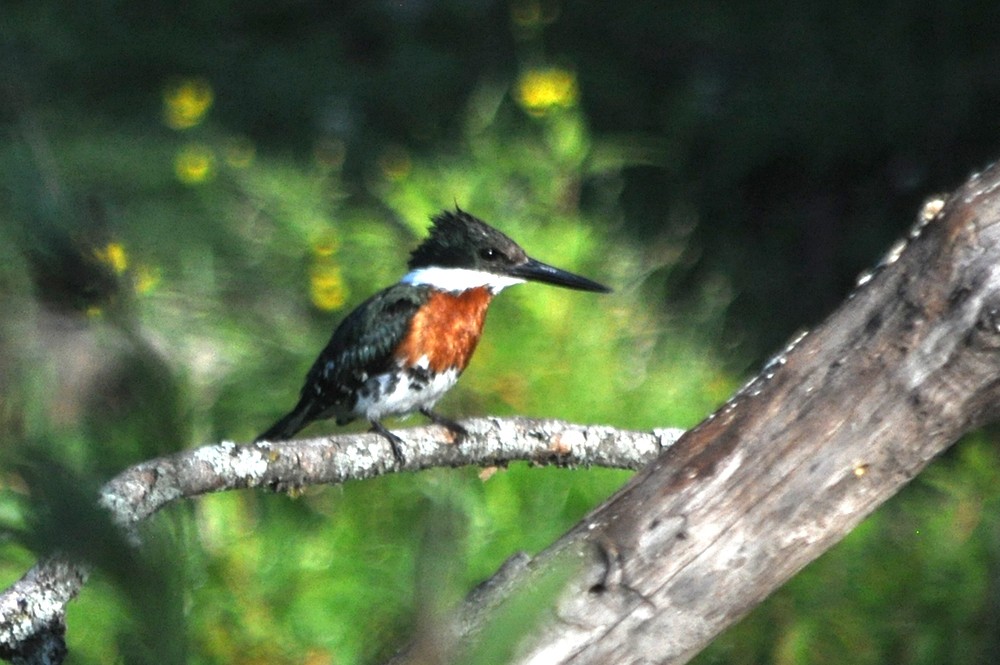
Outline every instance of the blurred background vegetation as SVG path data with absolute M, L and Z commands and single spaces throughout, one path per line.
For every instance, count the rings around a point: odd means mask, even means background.
M 0 517 L 0 583 L 14 581 L 42 553 L 58 548 L 96 560 L 99 570 L 69 611 L 71 662 L 370 663 L 384 657 L 518 549 L 538 551 L 626 480 L 622 471 L 534 468 L 443 470 L 307 491 L 297 498 L 243 491 L 169 508 L 149 525 L 142 553 L 128 551 L 88 503 L 98 485 L 131 463 L 162 453 L 224 439 L 248 441 L 294 402 L 303 374 L 341 316 L 372 292 L 398 278 L 431 213 L 457 204 L 499 226 L 539 258 L 615 286 L 607 298 L 530 285 L 511 290 L 496 302 L 473 365 L 440 407 L 450 416 L 521 413 L 638 428 L 694 425 L 797 330 L 820 321 L 914 218 L 923 198 L 951 188 L 1000 153 L 1000 46 L 997 3 L 621 2 L 534 0 L 417 0 L 331 3 L 308 0 L 150 2 L 6 0 L 0 6 Z M 981 663 L 1000 651 L 1000 467 L 991 432 L 965 440 L 862 526 L 701 655 L 699 663 Z

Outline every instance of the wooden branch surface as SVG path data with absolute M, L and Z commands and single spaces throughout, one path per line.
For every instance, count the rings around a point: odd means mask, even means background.
M 564 565 L 573 557 L 584 562 L 547 619 L 523 646 L 516 662 L 538 664 L 684 663 L 813 559 L 828 549 L 969 429 L 997 418 L 1000 393 L 1000 168 L 995 167 L 971 179 L 945 201 L 929 201 L 906 241 L 897 244 L 840 308 L 816 329 L 794 341 L 724 406 L 685 436 L 549 549 L 471 597 L 444 634 L 462 642 L 489 622 L 489 609 L 530 584 L 531 577 Z M 398 663 L 412 662 L 416 647 L 394 659 Z
M 401 431 L 406 464 L 399 468 L 387 440 L 376 434 L 351 434 L 282 442 L 264 442 L 243 446 L 228 442 L 188 450 L 137 464 L 118 475 L 101 489 L 100 502 L 109 509 L 114 520 L 131 534 L 137 546 L 141 543 L 135 527 L 168 503 L 217 491 L 261 487 L 284 492 L 311 485 L 339 483 L 399 471 L 412 471 L 441 466 L 492 466 L 518 461 L 569 466 L 587 465 L 637 469 L 651 461 L 684 432 L 675 428 L 648 432 L 629 432 L 602 426 L 581 426 L 560 421 L 522 418 L 481 418 L 462 421 L 471 436 L 457 447 L 441 440 L 449 434 L 442 427 L 430 426 Z M 40 562 L 0 596 L 0 658 L 26 663 L 59 663 L 64 656 L 65 605 L 78 593 L 89 573 L 86 564 L 56 556 Z

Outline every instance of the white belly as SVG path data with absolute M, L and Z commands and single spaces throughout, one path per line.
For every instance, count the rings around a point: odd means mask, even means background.
M 453 369 L 429 377 L 425 382 L 405 372 L 380 375 L 371 379 L 371 389 L 362 390 L 353 411 L 356 417 L 372 420 L 380 420 L 386 416 L 395 416 L 407 414 L 423 409 L 430 409 L 456 383 L 459 372 Z

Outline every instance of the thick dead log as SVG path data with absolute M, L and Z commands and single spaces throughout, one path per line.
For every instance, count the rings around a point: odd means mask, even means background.
M 549 549 L 532 560 L 522 557 L 469 598 L 453 623 L 434 638 L 438 654 L 446 641 L 465 642 L 491 621 L 489 609 L 518 594 L 538 577 L 577 561 L 584 562 L 536 632 L 521 645 L 516 662 L 553 664 L 683 663 L 812 560 L 828 549 L 969 429 L 997 418 L 1000 393 L 1000 167 L 973 177 L 948 199 L 930 201 L 907 239 L 896 246 L 829 319 L 808 334 L 797 338 L 724 406 L 681 439 Z M 412 663 L 425 649 L 418 643 L 395 661 Z

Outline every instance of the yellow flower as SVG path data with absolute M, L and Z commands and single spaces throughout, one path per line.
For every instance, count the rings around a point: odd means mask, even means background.
M 204 145 L 192 143 L 187 145 L 180 149 L 175 157 L 174 164 L 175 175 L 182 183 L 190 185 L 201 183 L 211 178 L 214 174 L 215 156 L 211 149 Z
M 110 242 L 103 247 L 94 250 L 95 257 L 100 261 L 112 269 L 116 274 L 121 275 L 128 267 L 128 258 L 123 245 L 117 242 Z
M 530 115 L 543 116 L 555 107 L 571 107 L 576 103 L 578 92 L 576 78 L 573 72 L 559 68 L 548 68 L 544 69 L 530 69 L 522 74 L 517 84 L 516 92 L 517 100 Z
M 310 294 L 312 302 L 318 309 L 328 311 L 340 308 L 347 299 L 347 290 L 339 266 L 329 260 L 321 260 L 314 264 L 310 272 Z
M 166 88 L 163 95 L 164 109 L 164 121 L 170 128 L 178 130 L 191 128 L 201 123 L 214 101 L 214 92 L 209 82 L 201 78 L 190 78 L 177 81 Z
M 144 295 L 154 290 L 159 284 L 161 280 L 160 270 L 148 265 L 140 265 L 135 269 L 134 278 L 134 286 L 135 292 L 139 295 Z

